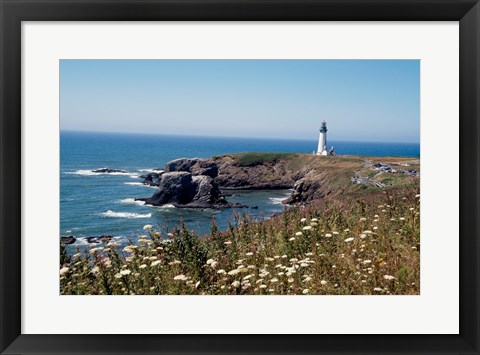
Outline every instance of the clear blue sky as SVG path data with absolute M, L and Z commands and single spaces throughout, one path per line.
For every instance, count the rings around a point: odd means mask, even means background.
M 62 130 L 173 134 L 189 135 L 307 139 L 317 139 L 320 122 L 324 119 L 328 122 L 329 140 L 420 142 L 420 62 L 415 60 L 185 60 L 60 60 L 60 121 Z

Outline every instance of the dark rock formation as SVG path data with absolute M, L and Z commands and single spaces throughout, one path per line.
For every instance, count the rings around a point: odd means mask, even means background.
M 180 158 L 167 163 L 165 171 L 168 172 L 174 172 L 178 171 L 189 172 L 193 175 L 205 175 L 214 178 L 218 175 L 218 169 L 217 165 L 213 161 L 209 159 L 189 158 Z
M 191 172 L 191 168 L 197 163 L 198 159 L 196 158 L 181 158 L 168 162 L 166 165 L 165 172 Z
M 72 244 L 76 242 L 76 238 L 73 236 L 62 236 L 60 239 L 61 244 L 64 245 Z
M 92 172 L 97 173 L 127 173 L 127 171 L 116 169 L 102 168 L 100 169 L 92 170 Z
M 160 176 L 164 173 L 162 172 L 157 173 L 153 172 L 140 176 L 145 179 L 144 180 L 143 183 L 147 185 L 154 186 L 158 186 L 159 184 Z
M 218 186 L 210 176 L 204 175 L 194 176 L 190 172 L 180 171 L 163 173 L 159 178 L 158 189 L 151 198 L 143 199 L 147 204 L 159 206 L 159 205 L 172 204 L 176 207 L 191 208 L 213 208 L 234 207 L 234 205 L 228 203 L 222 195 Z
M 105 234 L 104 235 L 93 237 L 88 237 L 86 238 L 87 242 L 93 244 L 104 243 L 108 243 L 113 237 L 113 236 Z

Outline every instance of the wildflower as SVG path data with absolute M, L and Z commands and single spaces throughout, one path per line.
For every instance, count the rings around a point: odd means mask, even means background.
M 185 275 L 181 274 L 176 276 L 175 275 L 174 280 L 178 280 L 183 281 L 187 279 L 187 277 Z
M 253 252 L 250 252 L 246 253 L 246 256 L 252 256 L 253 254 Z
M 232 244 L 232 242 L 231 241 L 228 241 L 224 242 L 224 245 L 228 245 L 227 246 Z
M 317 218 L 313 218 L 312 217 L 311 222 L 318 222 L 318 219 Z
M 394 276 L 388 275 L 384 275 L 384 279 L 389 280 L 393 280 L 396 278 Z
M 178 260 L 173 260 L 175 261 L 169 262 L 169 265 L 173 265 L 180 264 L 182 263 Z
M 300 267 L 307 267 L 310 265 L 308 263 L 304 262 L 300 264 Z
M 312 228 L 312 226 L 306 226 L 302 228 L 303 230 L 308 231 L 306 230 L 311 230 Z
M 414 197 L 419 198 L 420 198 L 420 194 L 418 194 Z
M 219 262 L 215 261 L 211 263 L 210 266 L 211 268 L 215 269 L 218 263 Z
M 94 266 L 96 267 L 92 268 L 91 273 L 93 274 L 97 274 L 100 270 L 98 266 Z
M 383 292 L 383 289 L 379 287 L 375 287 L 374 290 L 376 292 Z
M 344 240 L 346 242 L 350 242 L 354 240 L 354 239 L 355 238 L 351 237 Z
M 132 246 L 128 246 L 124 248 L 123 251 L 127 253 L 132 253 L 134 252 L 134 248 Z
M 151 264 L 152 267 L 159 265 L 161 262 L 160 260 L 155 260 L 157 261 L 153 261 Z
M 298 236 L 302 236 L 303 234 L 303 233 L 299 231 L 300 232 L 296 232 L 295 235 Z
M 214 262 L 214 259 L 208 259 L 206 263 L 208 265 L 209 265 Z
M 221 269 L 216 272 L 219 274 L 226 274 L 226 271 L 223 269 Z
M 295 237 L 292 237 L 288 240 L 291 241 L 295 241 Z
M 62 267 L 60 270 L 60 275 L 63 275 L 70 270 L 69 269 L 68 267 Z
M 360 237 L 362 239 L 364 239 L 368 236 L 365 234 L 361 234 Z
M 172 237 L 174 236 L 173 233 L 167 233 L 167 236 L 171 238 Z
M 373 234 L 373 232 L 369 230 L 366 230 L 361 233 L 368 234 Z
M 305 218 L 301 218 L 300 222 L 301 221 L 302 222 L 306 222 L 307 219 Z
M 308 276 L 304 279 L 304 282 L 308 282 L 312 280 L 312 277 Z
M 288 283 L 293 283 L 294 281 L 294 279 L 292 278 L 288 278 L 287 282 L 288 280 Z
M 320 284 L 324 286 L 325 285 L 327 285 L 327 281 L 323 280 L 321 280 Z
M 350 229 L 346 228 L 348 229 L 344 229 L 344 232 L 350 232 Z
M 228 272 L 228 275 L 233 276 L 239 273 L 241 271 L 237 269 L 234 270 L 232 270 Z
M 141 269 L 143 269 L 147 267 L 147 265 L 146 264 L 142 264 L 138 267 Z
M 149 224 L 145 225 L 143 227 L 144 230 L 148 230 L 153 228 L 153 225 Z
M 131 274 L 131 271 L 129 269 L 125 269 L 125 270 L 120 271 L 120 275 L 121 274 L 125 276 Z
M 310 225 L 311 226 L 313 227 L 318 226 L 318 223 L 316 222 L 311 222 Z
M 267 286 L 263 284 L 259 286 L 259 288 L 264 289 L 267 287 Z
M 371 260 L 364 260 L 363 263 L 364 264 L 366 265 L 371 263 Z
M 281 257 L 282 259 L 286 259 L 287 257 L 287 255 L 282 255 Z
M 304 294 L 308 294 L 309 293 L 309 289 L 305 289 L 301 292 Z
M 339 235 L 339 232 L 335 231 L 333 231 L 332 234 L 335 235 Z
M 358 220 L 361 222 L 365 222 L 367 219 L 363 217 Z
M 121 278 L 122 276 L 122 274 L 120 273 L 118 273 L 113 276 L 116 278 Z
M 231 285 L 236 288 L 238 288 L 240 286 L 240 282 L 238 281 L 233 281 Z
M 333 236 L 331 235 L 333 234 L 327 233 L 326 232 L 325 237 L 329 238 Z
M 399 220 L 404 221 L 406 219 L 404 217 L 400 217 Z
M 247 280 L 251 278 L 251 277 L 255 275 L 250 274 L 246 276 L 242 279 L 245 280 Z

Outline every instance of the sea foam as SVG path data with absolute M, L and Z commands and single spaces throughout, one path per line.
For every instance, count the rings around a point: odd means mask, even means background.
M 126 199 L 122 199 L 118 201 L 123 204 L 134 205 L 144 205 L 146 201 L 136 200 L 133 198 L 124 198 Z
M 127 212 L 116 212 L 109 210 L 106 212 L 101 213 L 104 217 L 117 218 L 149 218 L 153 215 L 151 213 L 143 214 Z
M 140 175 L 129 172 L 109 172 L 111 173 L 103 172 L 94 172 L 91 170 L 80 169 L 72 172 L 64 172 L 64 174 L 75 175 L 86 176 L 107 175 L 128 176 L 132 177 L 133 178 L 138 178 L 139 176 Z

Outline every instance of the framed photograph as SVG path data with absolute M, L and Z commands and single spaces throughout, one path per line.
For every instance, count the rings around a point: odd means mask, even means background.
M 0 349 L 3 354 L 68 353 L 161 353 L 420 353 L 479 354 L 478 301 L 479 297 L 478 188 L 480 6 L 477 1 L 319 1 L 74 1 L 0 1 L 1 17 L 1 267 L 1 310 Z

